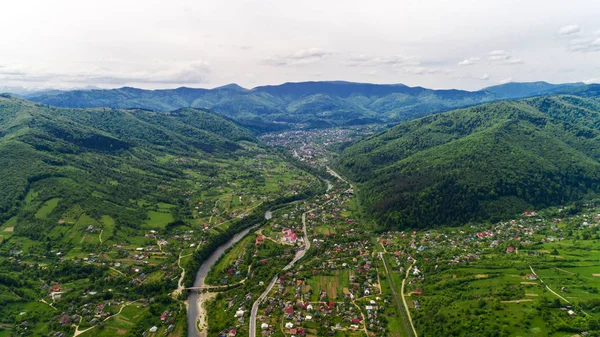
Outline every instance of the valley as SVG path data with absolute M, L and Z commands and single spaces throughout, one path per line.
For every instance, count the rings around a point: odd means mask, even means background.
M 166 113 L 139 110 L 54 108 L 11 97 L 2 97 L 2 160 L 12 163 L 0 171 L 9 183 L 0 202 L 3 208 L 0 238 L 2 321 L 0 336 L 26 335 L 79 336 L 315 336 L 571 336 L 599 330 L 597 309 L 600 266 L 595 255 L 600 209 L 597 203 L 598 154 L 597 149 L 599 106 L 595 97 L 559 95 L 488 104 L 435 115 L 389 127 L 384 124 L 354 125 L 320 129 L 301 127 L 255 134 L 237 122 L 208 111 L 188 108 Z

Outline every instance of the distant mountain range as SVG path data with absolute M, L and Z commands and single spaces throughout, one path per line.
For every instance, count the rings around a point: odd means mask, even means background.
M 579 96 L 569 95 L 542 96 L 515 101 L 497 102 L 434 115 L 400 124 L 383 133 L 358 142 L 344 149 L 338 163 L 339 169 L 357 184 L 363 207 L 373 220 L 386 228 L 407 228 L 465 224 L 471 221 L 499 221 L 520 212 L 568 203 L 600 195 L 600 100 L 598 94 L 599 85 L 569 89 Z M 514 92 L 513 88 L 505 87 L 499 91 Z
M 399 84 L 375 84 L 333 81 L 329 82 L 311 82 L 289 83 L 245 89 L 235 84 L 209 89 L 182 88 L 165 90 L 146 90 L 127 87 L 107 90 L 82 90 L 41 92 L 22 96 L 32 101 L 59 107 L 84 108 L 103 107 L 119 108 L 123 109 L 138 108 L 156 111 L 171 111 L 186 107 L 203 108 L 212 110 L 233 118 L 256 132 L 277 130 L 299 124 L 304 127 L 323 127 L 380 123 L 395 123 L 425 116 L 430 114 L 493 101 L 521 98 L 567 91 L 586 86 L 582 83 L 552 84 L 544 82 L 522 83 L 510 83 L 475 91 L 453 90 L 436 90 Z

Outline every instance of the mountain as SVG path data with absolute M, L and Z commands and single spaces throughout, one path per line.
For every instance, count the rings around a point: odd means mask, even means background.
M 377 123 L 399 122 L 421 117 L 431 114 L 493 101 L 533 96 L 578 87 L 580 83 L 556 85 L 543 82 L 527 83 L 510 83 L 478 91 L 448 90 L 436 90 L 399 84 L 377 84 L 330 81 L 328 82 L 310 82 L 286 83 L 279 85 L 261 86 L 248 90 L 234 84 L 211 89 L 182 88 L 167 90 L 145 90 L 128 87 L 108 90 L 78 90 L 63 92 L 53 92 L 30 95 L 26 97 L 33 101 L 54 106 L 86 108 L 97 107 L 126 108 L 139 108 L 157 111 L 170 111 L 185 107 L 208 108 L 235 119 L 242 124 L 259 133 L 295 127 L 323 127 Z
M 372 219 L 386 228 L 430 227 L 463 224 L 471 221 L 498 220 L 526 210 L 572 202 L 597 195 L 600 183 L 600 101 L 596 98 L 585 98 L 567 95 L 530 98 L 518 101 L 492 103 L 430 116 L 400 124 L 385 132 L 348 146 L 339 157 L 338 167 L 357 184 L 364 208 Z
M 580 82 L 576 83 L 555 84 L 539 81 L 537 82 L 519 83 L 513 82 L 485 88 L 482 90 L 493 94 L 497 97 L 503 99 L 509 99 L 529 97 L 545 94 L 568 91 L 570 88 L 583 87 L 585 84 Z
M 24 197 L 34 189 L 40 200 L 62 198 L 60 205 L 67 207 L 77 204 L 87 214 L 97 214 L 102 208 L 121 224 L 135 226 L 146 217 L 140 208 L 130 202 L 145 194 L 160 200 L 179 200 L 185 196 L 173 194 L 176 188 L 186 184 L 183 165 L 174 162 L 176 158 L 202 158 L 209 161 L 218 158 L 234 158 L 245 142 L 256 143 L 249 131 L 215 113 L 202 110 L 187 108 L 165 113 L 158 113 L 141 110 L 93 109 L 71 109 L 50 107 L 26 101 L 3 94 L 0 98 L 0 179 L 3 183 L 3 192 L 0 196 L 0 223 L 21 211 L 19 220 L 22 224 L 14 228 L 21 233 L 35 234 L 39 226 L 51 226 L 23 210 Z M 218 168 L 204 163 L 206 173 Z

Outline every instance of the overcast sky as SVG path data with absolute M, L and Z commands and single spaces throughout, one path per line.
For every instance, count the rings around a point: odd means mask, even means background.
M 476 89 L 509 81 L 600 82 L 600 0 L 375 0 L 364 1 L 342 0 L 172 0 L 168 1 L 140 0 L 49 0 L 4 1 L 0 10 L 0 86 L 22 86 L 30 88 L 121 87 L 126 85 L 145 88 L 212 87 L 234 82 L 246 87 L 295 81 L 320 80 L 341 80 L 380 83 L 399 83 L 435 88 Z

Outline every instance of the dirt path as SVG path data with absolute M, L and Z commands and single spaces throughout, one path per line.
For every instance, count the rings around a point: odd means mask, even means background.
M 75 337 L 88 331 L 96 327 L 97 325 L 88 328 L 84 330 L 79 330 L 79 326 L 80 326 L 82 320 L 82 316 L 80 316 L 80 320 L 79 324 L 75 325 L 75 332 L 73 337 Z M 132 301 L 134 302 L 129 302 L 121 305 L 121 307 L 118 312 L 113 315 L 107 317 L 102 321 L 100 322 L 106 322 L 107 320 L 120 314 L 125 306 L 130 305 L 136 302 L 137 301 Z
M 183 281 L 185 276 L 185 269 L 181 266 L 180 262 L 182 257 L 180 251 L 177 263 L 178 267 L 182 270 L 180 277 L 178 281 L 178 285 L 177 289 L 173 291 L 171 295 L 174 297 L 176 297 L 181 294 L 184 289 Z M 185 255 L 184 257 L 191 255 L 190 253 L 189 255 Z
M 548 290 L 556 296 L 567 303 L 571 304 L 570 303 L 570 301 L 569 301 L 554 291 L 547 285 L 544 282 L 535 272 L 531 266 L 529 266 L 531 271 L 538 279 L 542 284 L 544 284 L 547 289 Z
M 402 318 L 401 322 L 403 326 L 404 330 L 408 335 L 410 337 L 412 325 L 410 328 L 407 319 L 406 313 L 400 300 L 397 293 L 395 284 L 394 284 L 392 276 L 388 268 L 387 263 L 384 257 L 383 258 L 383 253 L 379 252 L 379 256 L 383 263 L 390 288 L 398 309 L 398 313 Z
M 55 310 L 56 310 L 58 309 L 54 307 L 53 304 L 49 303 L 43 299 L 39 299 L 41 300 L 39 301 L 45 304 L 46 304 L 51 307 Z
M 414 325 L 411 314 L 406 301 L 404 292 L 405 286 L 405 282 L 409 275 L 410 269 L 412 269 L 417 260 L 413 259 L 413 262 L 406 272 L 405 277 L 402 281 L 401 291 L 401 295 L 404 306 L 414 335 L 416 337 L 418 336 L 415 328 Z
M 556 267 L 556 269 L 569 274 L 574 275 L 577 273 L 572 272 Z
M 125 276 L 125 274 L 118 270 L 113 267 L 109 267 L 109 269 L 110 269 L 120 274 L 120 275 Z
M 367 322 L 366 318 L 359 306 L 356 304 L 354 300 L 352 300 L 352 304 L 356 307 L 361 315 L 363 323 L 363 327 L 364 331 L 367 336 L 369 335 L 369 333 L 366 326 Z
M 502 303 L 512 303 L 529 302 L 533 302 L 533 299 L 522 299 L 518 300 L 514 300 L 500 301 Z
M 99 234 L 99 239 L 101 246 L 103 243 L 102 236 L 103 230 L 103 228 Z

